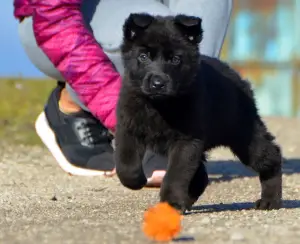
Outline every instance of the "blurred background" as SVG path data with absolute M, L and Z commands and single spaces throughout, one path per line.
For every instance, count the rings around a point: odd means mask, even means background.
M 268 116 L 277 116 L 300 117 L 300 30 L 299 26 L 300 22 L 300 0 L 234 0 L 234 10 L 232 19 L 224 48 L 223 49 L 222 58 L 230 63 L 253 83 L 259 108 L 262 114 Z
M 268 116 L 300 117 L 300 0 L 234 0 L 234 8 L 230 25 L 223 49 L 221 58 L 228 62 L 253 84 L 258 105 L 261 115 Z M 46 77 L 34 67 L 26 56 L 18 37 L 18 24 L 13 15 L 12 1 L 2 1 L 2 7 L 0 31 L 1 35 L 0 42 L 0 137 L 14 142 L 30 144 L 39 144 L 40 142 L 34 131 L 34 121 L 42 109 L 50 91 L 55 84 Z

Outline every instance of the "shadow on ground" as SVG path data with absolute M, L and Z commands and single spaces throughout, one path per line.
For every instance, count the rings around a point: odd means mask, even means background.
M 210 178 L 210 182 L 217 182 L 230 181 L 234 179 L 246 177 L 257 177 L 257 174 L 249 168 L 248 168 L 244 165 L 238 161 L 231 160 L 225 161 L 211 161 L 209 159 L 206 165 L 208 174 L 209 174 Z M 299 174 L 300 172 L 300 159 L 296 158 L 298 159 L 284 159 L 283 170 L 283 174 L 289 175 L 294 174 Z
M 254 202 L 243 202 L 239 203 L 235 203 L 223 204 L 224 203 L 216 204 L 212 204 L 196 206 L 192 207 L 192 208 L 191 212 L 187 212 L 186 215 L 201 213 L 206 213 L 221 212 L 232 211 L 251 210 L 253 210 L 254 206 Z M 300 208 L 300 200 L 284 200 L 283 203 L 283 209 L 289 209 Z
M 246 167 L 238 161 L 231 160 L 225 161 L 208 161 L 206 165 L 208 173 L 210 177 L 210 182 L 222 182 L 245 177 L 257 177 L 257 174 L 250 169 Z M 227 211 L 231 211 L 252 210 L 254 207 L 254 202 L 239 202 L 241 203 L 236 203 L 222 204 L 224 203 L 217 204 L 213 204 L 196 206 L 192 207 L 191 211 L 186 213 L 186 215 L 201 213 L 223 212 Z M 285 159 L 283 167 L 283 174 L 289 175 L 294 174 L 300 174 L 300 159 Z M 283 200 L 283 209 L 289 209 L 300 208 L 300 200 Z

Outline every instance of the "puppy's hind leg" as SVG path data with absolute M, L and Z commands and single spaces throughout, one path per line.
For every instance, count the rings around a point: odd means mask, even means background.
M 280 148 L 273 142 L 274 138 L 267 130 L 262 121 L 257 121 L 254 126 L 254 130 L 251 136 L 246 135 L 244 140 L 236 142 L 231 148 L 234 154 L 236 154 L 243 163 L 251 168 L 258 173 L 261 184 L 261 198 L 256 203 L 256 209 L 264 210 L 279 209 L 282 205 L 282 157 Z
M 142 188 L 146 185 L 147 181 L 146 177 L 143 170 L 142 161 L 143 157 L 145 153 L 145 146 L 138 142 L 137 138 L 131 135 L 122 129 L 118 129 L 116 134 L 115 141 L 116 143 L 115 154 L 116 172 L 119 179 L 124 186 L 129 188 L 133 190 L 138 190 Z
M 188 192 L 190 201 L 189 206 L 191 207 L 198 199 L 204 192 L 209 182 L 208 176 L 204 162 L 206 160 L 202 160 L 204 161 L 199 162 L 199 166 L 190 183 Z

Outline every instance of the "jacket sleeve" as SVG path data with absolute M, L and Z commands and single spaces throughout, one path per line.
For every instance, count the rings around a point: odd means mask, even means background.
M 14 3 L 14 15 L 16 19 L 22 20 L 23 18 L 27 16 L 31 16 L 33 12 L 32 7 L 30 3 L 30 0 L 14 0 L 13 5 Z
M 88 107 L 92 114 L 96 117 L 109 129 L 114 131 L 116 123 L 116 106 L 121 84 L 121 78 L 119 74 L 115 69 L 112 63 L 99 45 L 90 31 L 85 25 L 82 14 L 80 10 L 82 0 L 32 0 L 33 12 L 33 25 L 35 37 L 39 46 L 52 62 L 62 75 L 76 92 L 84 104 Z

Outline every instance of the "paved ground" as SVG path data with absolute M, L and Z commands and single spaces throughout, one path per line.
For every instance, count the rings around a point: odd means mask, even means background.
M 24 244 L 61 243 L 134 244 L 153 243 L 145 239 L 140 229 L 143 211 L 150 205 L 156 203 L 158 196 L 158 191 L 154 189 L 147 189 L 136 192 L 128 190 L 121 186 L 117 179 L 85 178 L 70 176 L 62 172 L 45 149 L 41 148 L 30 148 L 23 146 L 13 147 L 2 143 L 0 150 L 0 243 L 7 244 L 20 243 Z M 253 201 L 259 197 L 260 190 L 258 178 L 240 164 L 233 161 L 230 152 L 218 150 L 211 154 L 211 161 L 208 165 L 211 180 L 211 184 L 192 212 L 184 218 L 181 242 L 208 244 L 248 243 L 269 244 L 274 243 L 295 244 L 300 241 L 300 121 L 274 118 L 267 120 L 272 132 L 278 136 L 278 142 L 282 145 L 284 154 L 287 159 L 284 168 L 284 208 L 278 211 L 265 212 L 252 210 Z

